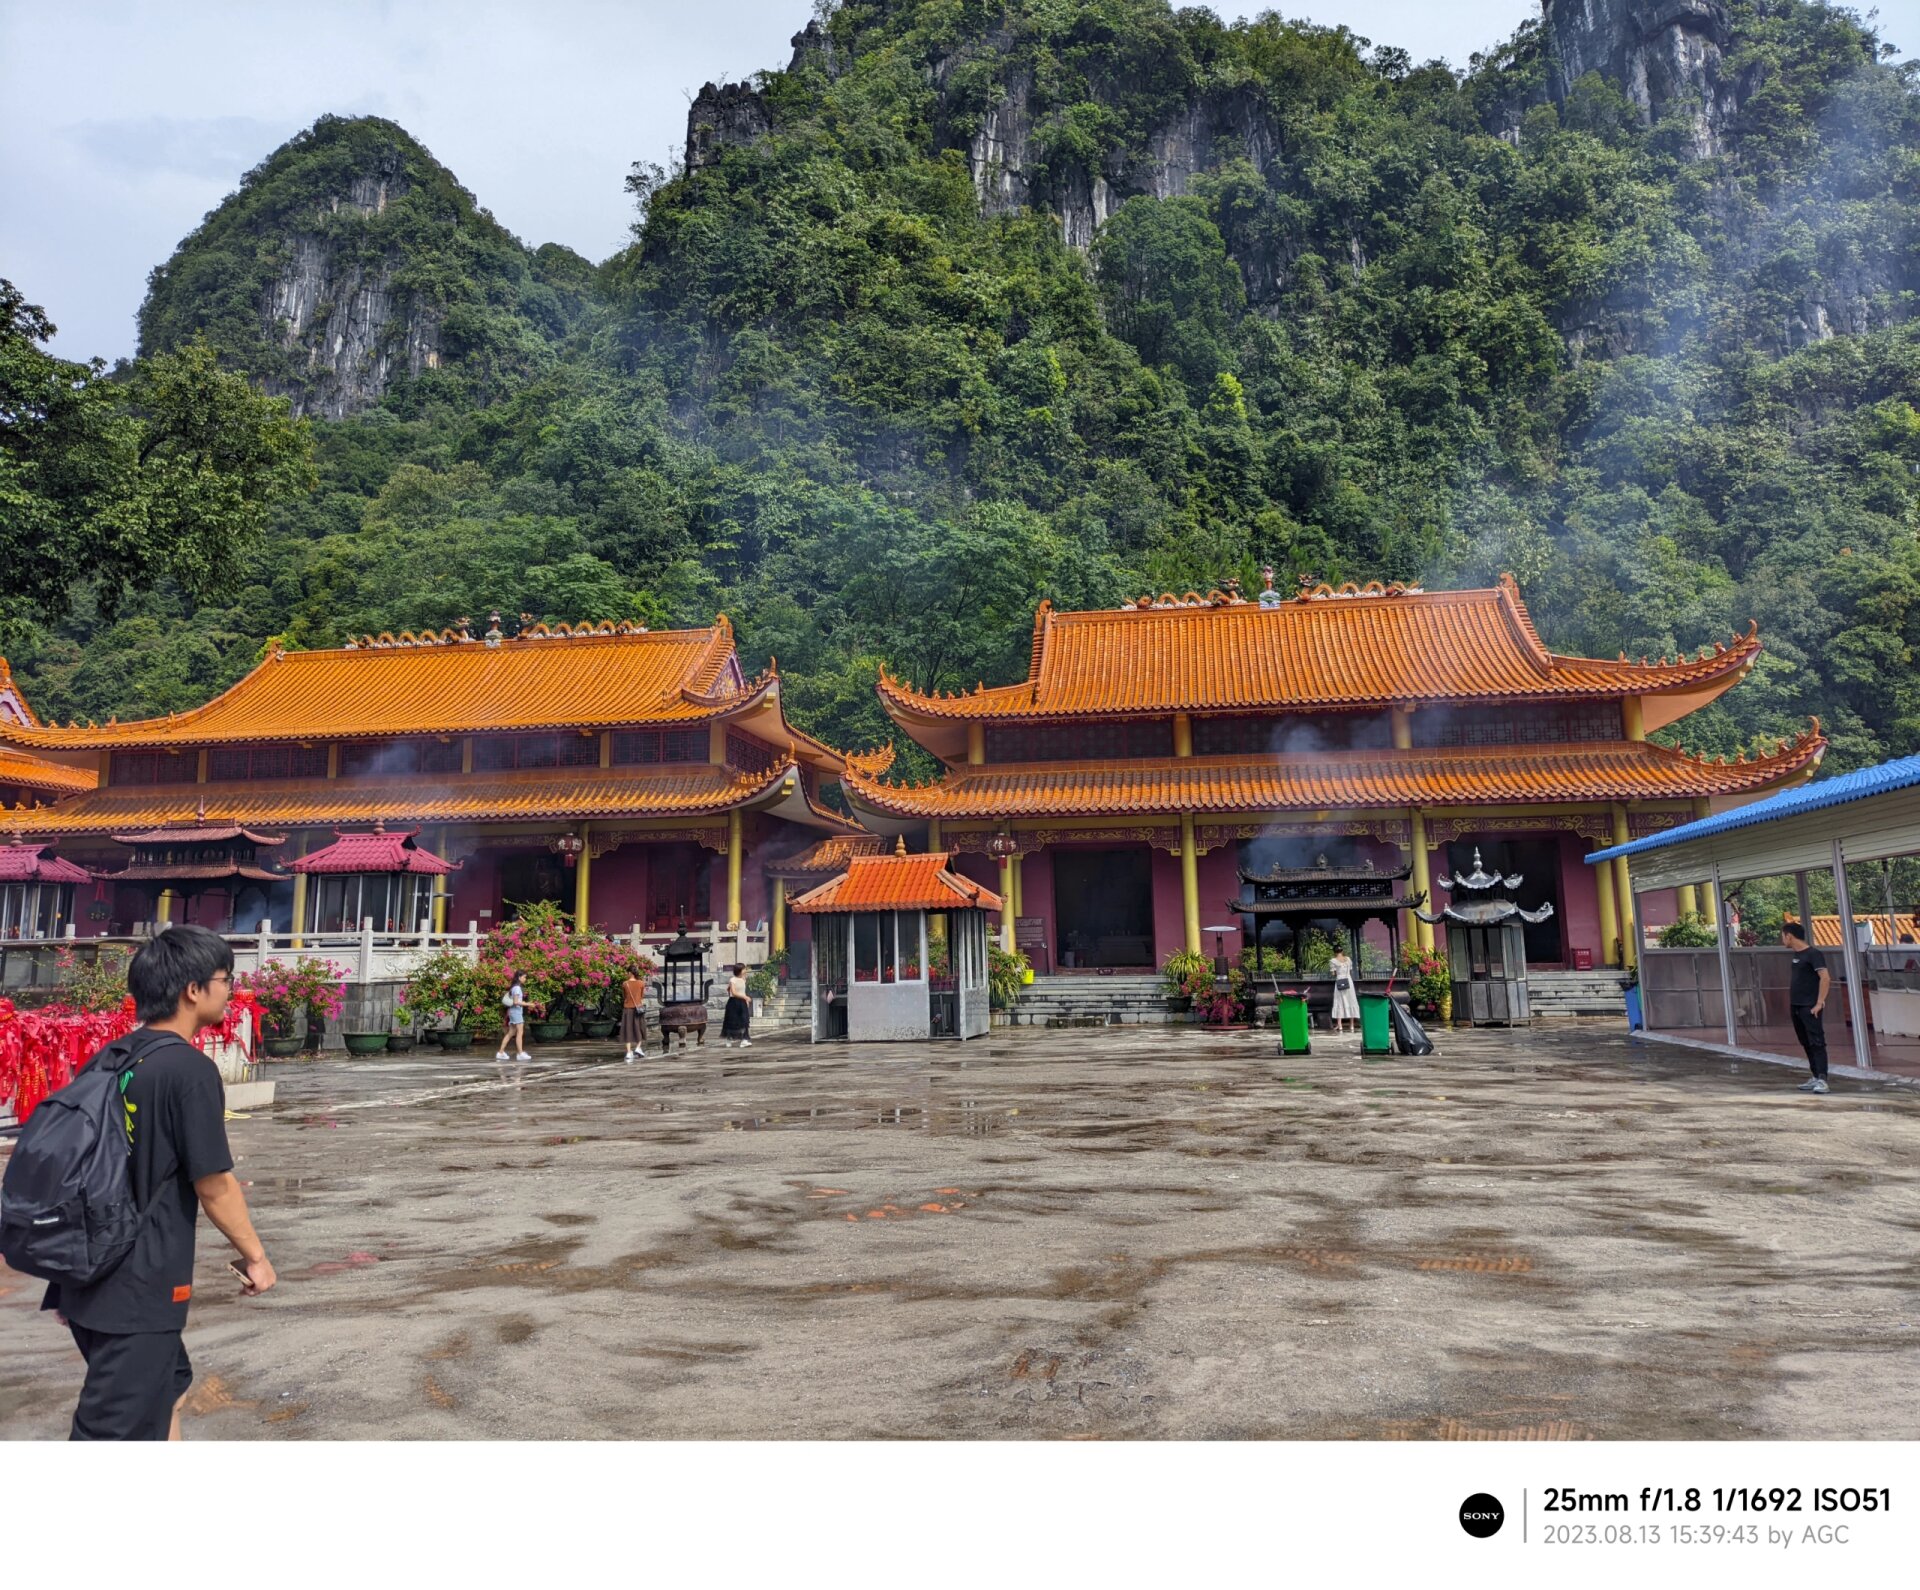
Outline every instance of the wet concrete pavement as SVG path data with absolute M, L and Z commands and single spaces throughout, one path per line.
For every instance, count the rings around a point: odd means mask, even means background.
M 1634 1045 L 1609 1028 L 1443 1034 L 1441 1055 L 1363 1061 L 1349 1041 L 1284 1061 L 1267 1035 L 1142 1028 L 996 1033 L 989 1044 L 812 1049 L 789 1039 L 626 1065 L 581 1052 L 513 1068 L 447 1056 L 278 1066 L 278 1105 L 229 1126 L 243 1179 L 283 1284 L 265 1299 L 237 1301 L 223 1243 L 204 1224 L 189 1347 L 200 1376 L 189 1403 L 188 1438 L 722 1437 L 1892 1438 L 1920 1438 L 1920 1089 L 1840 1081 L 1824 1100 L 1797 1094 L 1793 1072 Z M 82 1368 L 65 1334 L 36 1312 L 40 1286 L 0 1268 L 0 1439 L 63 1435 Z

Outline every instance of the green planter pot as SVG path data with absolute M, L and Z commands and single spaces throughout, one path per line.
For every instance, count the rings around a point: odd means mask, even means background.
M 529 1036 L 537 1042 L 548 1043 L 561 1041 L 569 1036 L 571 1025 L 570 1020 L 542 1021 L 529 1023 L 528 1030 Z
M 414 1035 L 397 1033 L 389 1035 L 387 1047 L 389 1052 L 409 1052 L 414 1049 L 416 1042 Z
M 362 1055 L 378 1053 L 387 1050 L 390 1034 L 385 1032 L 346 1032 L 342 1034 L 348 1053 Z
M 262 1040 L 263 1051 L 266 1056 L 274 1058 L 286 1058 L 297 1054 L 301 1047 L 301 1040 L 297 1037 L 267 1037 Z
M 583 1024 L 583 1035 L 590 1039 L 604 1039 L 611 1036 L 618 1024 L 613 1020 L 591 1020 Z
M 1182 1014 L 1190 1012 L 1192 1008 L 1192 997 L 1188 995 L 1179 995 L 1166 997 L 1167 1007 L 1170 1013 Z
M 456 1051 L 469 1049 L 473 1042 L 473 1034 L 467 1029 L 442 1030 L 437 1035 L 437 1041 L 445 1050 Z

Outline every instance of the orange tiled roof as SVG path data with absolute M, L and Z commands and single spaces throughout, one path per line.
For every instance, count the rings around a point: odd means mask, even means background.
M 807 914 L 881 910 L 938 911 L 968 908 L 999 911 L 1002 901 L 996 893 L 948 869 L 952 856 L 945 851 L 928 854 L 901 854 L 853 857 L 844 872 L 795 899 L 792 910 Z
M 711 764 L 685 764 L 668 768 L 572 770 L 562 777 L 551 772 L 452 774 L 405 782 L 293 780 L 222 786 L 111 787 L 20 815 L 19 828 L 35 836 L 109 834 L 173 823 L 192 823 L 203 808 L 212 817 L 253 826 L 313 826 L 386 822 L 392 824 L 553 819 L 642 818 L 709 814 L 773 803 L 787 786 L 792 764 L 745 776 Z
M 772 673 L 748 683 L 742 676 L 725 616 L 709 628 L 656 632 L 613 629 L 564 635 L 544 628 L 490 645 L 482 639 L 433 636 L 370 637 L 349 647 L 301 652 L 276 651 L 222 695 L 188 712 L 101 726 L 0 724 L 0 738 L 20 747 L 68 751 L 145 746 L 275 742 L 692 722 L 740 712 L 778 689 Z
M 882 836 L 870 834 L 849 834 L 826 837 L 795 855 L 768 863 L 766 870 L 770 876 L 800 879 L 844 870 L 855 856 L 881 854 L 885 842 Z
M 72 768 L 26 753 L 0 747 L 0 786 L 14 786 L 52 796 L 62 796 L 93 789 L 97 782 L 97 775 L 89 770 Z
M 1028 680 L 1020 684 L 955 695 L 923 694 L 883 673 L 878 690 L 886 710 L 903 723 L 973 720 L 1019 721 L 1132 714 L 1362 708 L 1458 701 L 1526 701 L 1697 693 L 1708 700 L 1750 668 L 1759 650 L 1757 631 L 1704 651 L 1698 659 L 1636 663 L 1551 654 L 1540 639 L 1509 575 L 1493 588 L 1444 592 L 1346 587 L 1263 606 L 1225 597 L 1174 599 L 1122 610 L 1059 613 L 1043 602 L 1036 618 Z M 1655 714 L 1649 728 L 1672 720 Z
M 1896 946 L 1903 935 L 1920 942 L 1920 918 L 1910 914 L 1895 913 L 1891 920 L 1892 933 L 1889 937 L 1889 918 L 1886 912 L 1854 914 L 1856 924 L 1873 923 L 1876 947 Z M 1838 949 L 1841 945 L 1840 922 L 1838 914 L 1816 915 L 1811 918 L 1814 945 Z M 1920 947 L 1909 946 L 1919 955 Z
M 956 766 L 938 781 L 918 786 L 893 785 L 848 771 L 843 784 L 855 805 L 892 818 L 987 818 L 1341 809 L 1519 802 L 1604 801 L 1691 798 L 1759 791 L 1811 770 L 1825 753 L 1825 739 L 1811 731 L 1771 756 L 1745 762 L 1710 762 L 1652 742 L 1332 752 L 1252 758 L 1230 756 Z

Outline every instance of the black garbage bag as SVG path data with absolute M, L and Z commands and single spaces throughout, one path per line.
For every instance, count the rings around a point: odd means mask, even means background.
M 1432 1054 L 1435 1046 L 1420 1023 L 1403 1006 L 1399 1000 L 1388 995 L 1389 1017 L 1396 1049 L 1401 1055 L 1420 1056 Z

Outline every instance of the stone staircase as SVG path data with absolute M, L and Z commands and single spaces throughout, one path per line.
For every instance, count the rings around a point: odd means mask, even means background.
M 1536 1021 L 1606 1016 L 1625 1020 L 1624 996 L 1619 984 L 1620 973 L 1614 969 L 1598 969 L 1591 971 L 1565 971 L 1535 970 L 1529 972 L 1528 987 L 1531 1012 Z
M 1059 1025 L 1162 1024 L 1172 1021 L 1186 1022 L 1187 1017 L 1170 1014 L 1158 975 L 1117 973 L 1109 977 L 1095 974 L 1040 976 L 1023 988 L 1011 1018 L 1011 1025 Z

